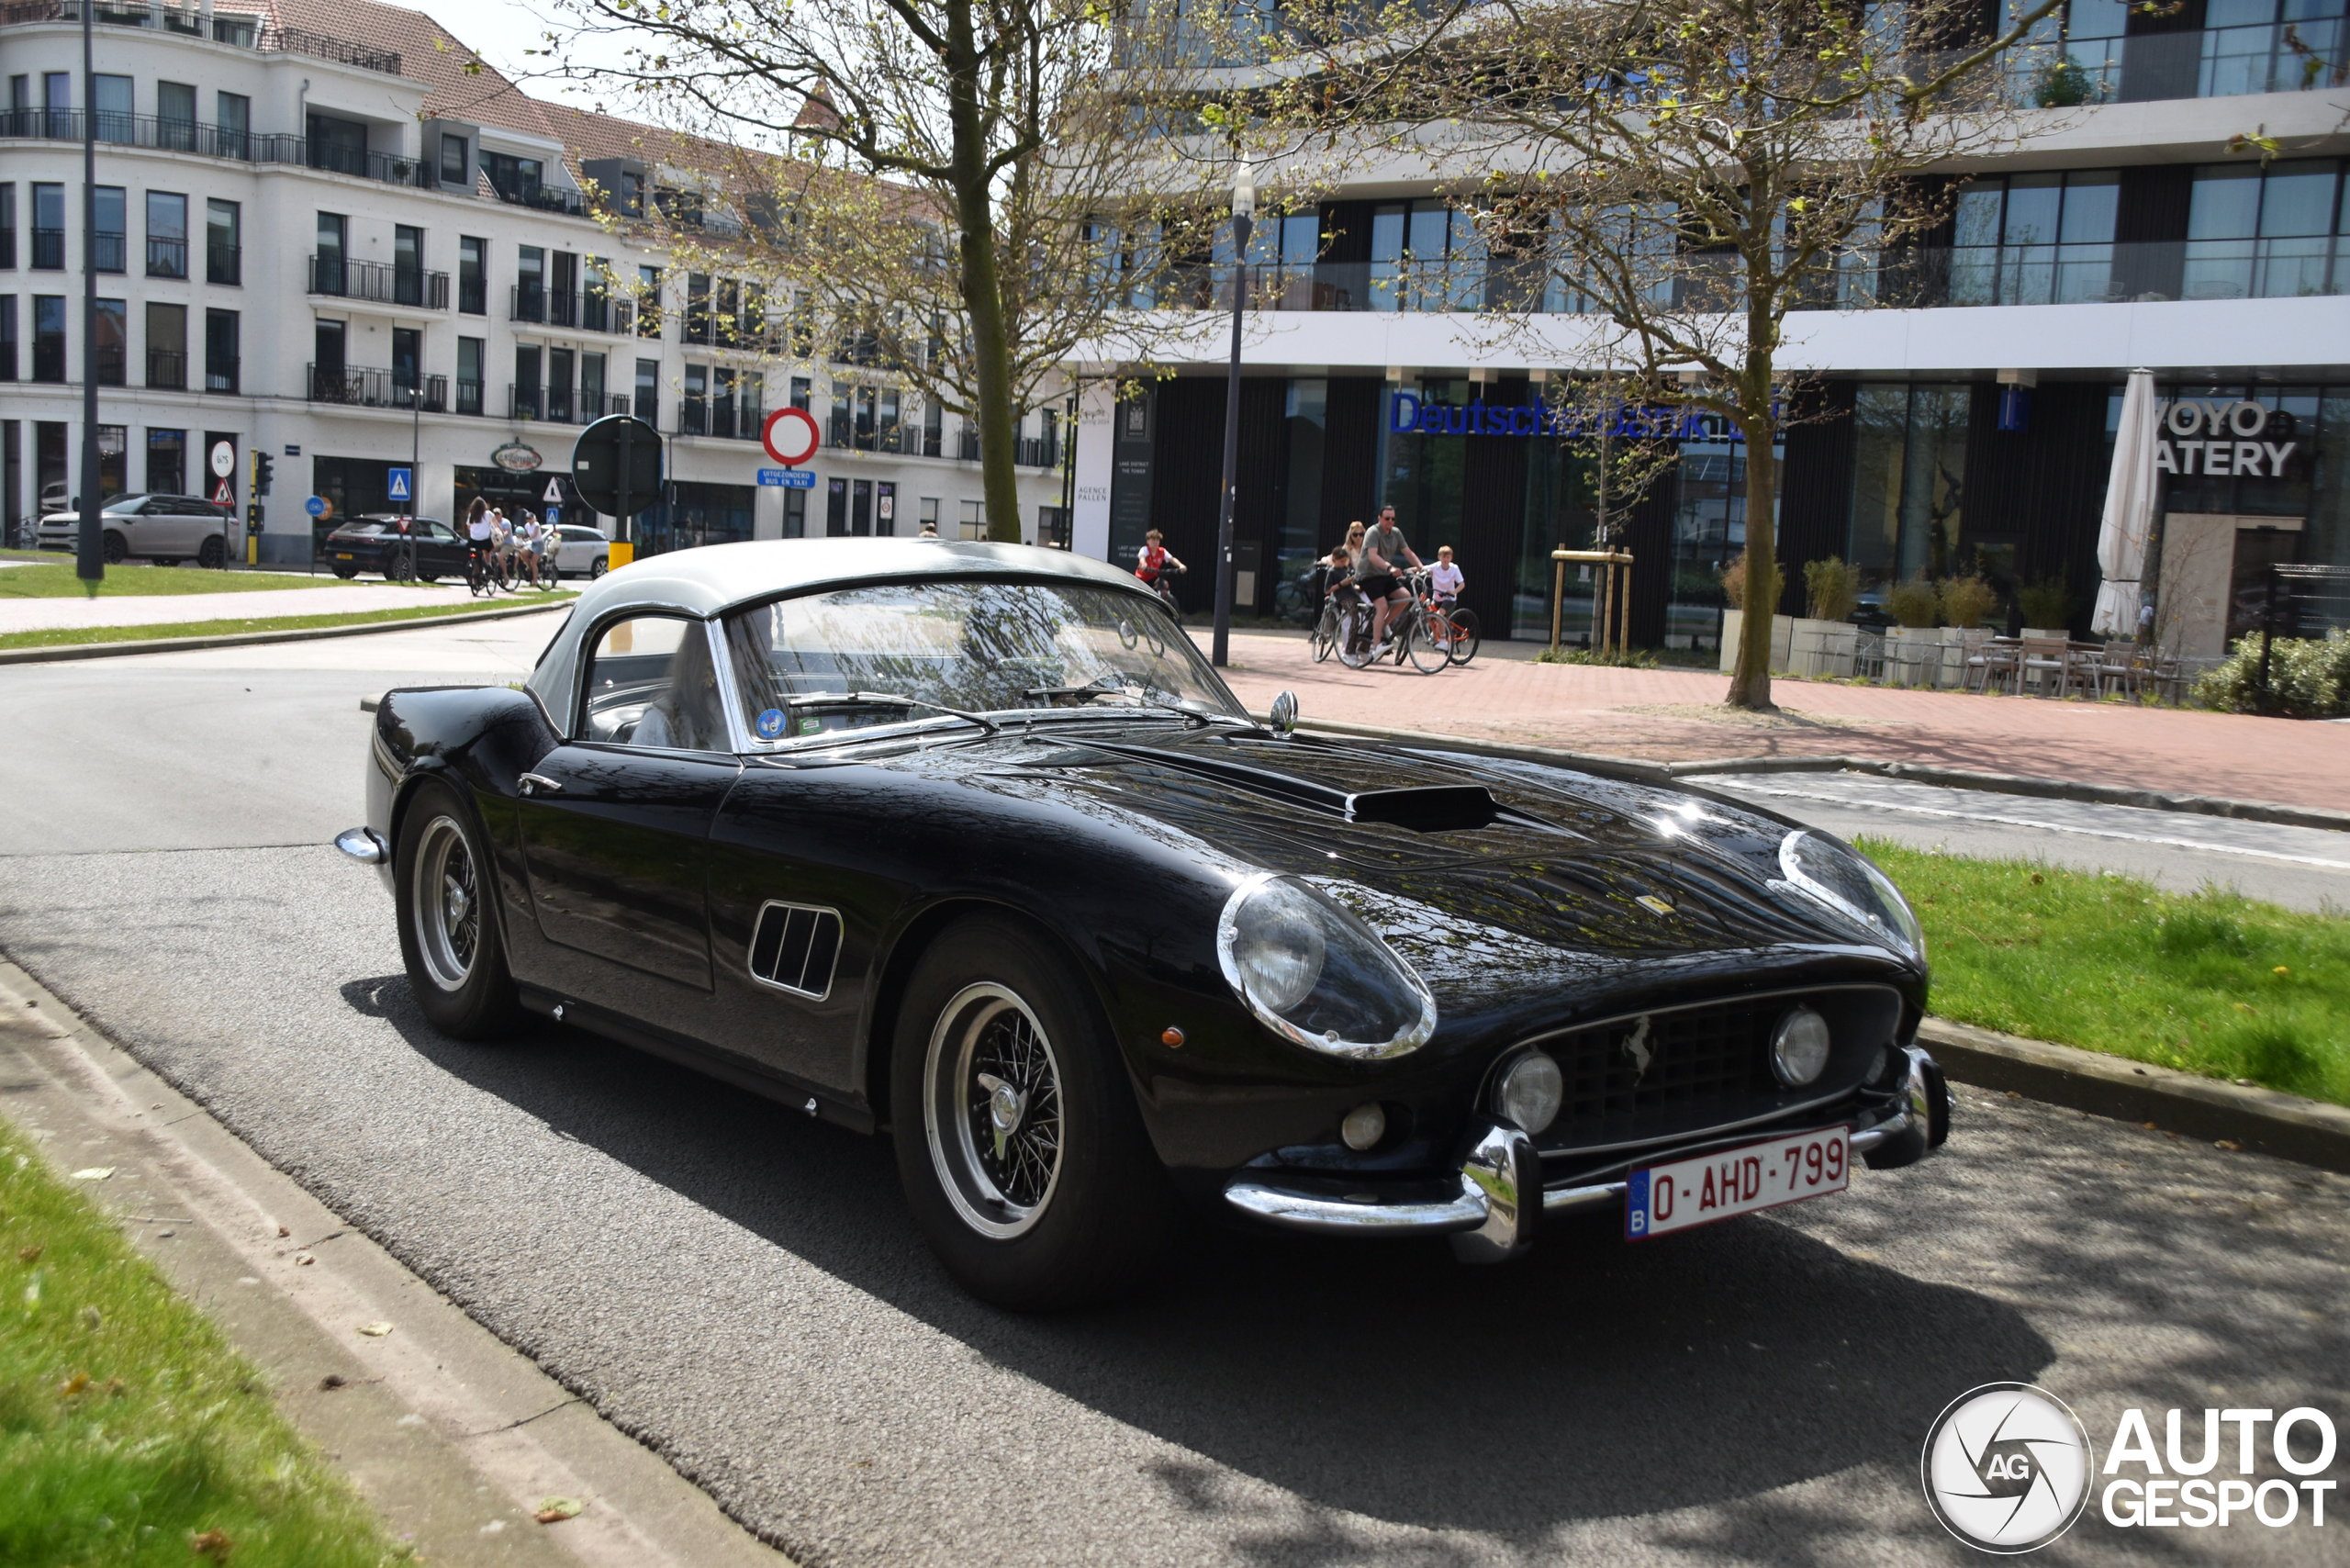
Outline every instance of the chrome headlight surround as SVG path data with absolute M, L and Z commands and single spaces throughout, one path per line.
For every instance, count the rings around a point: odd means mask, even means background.
M 1918 918 L 1890 879 L 1864 856 L 1817 833 L 1800 829 L 1790 833 L 1782 840 L 1779 857 L 1785 884 L 1864 927 L 1886 945 L 1923 964 L 1927 956 L 1925 939 Z
M 1427 1043 L 1438 1023 L 1435 998 L 1422 979 L 1368 924 L 1310 884 L 1277 873 L 1259 873 L 1240 882 L 1218 916 L 1216 948 L 1220 969 L 1234 991 L 1265 1026 L 1305 1049 L 1348 1059 L 1379 1060 L 1403 1056 Z

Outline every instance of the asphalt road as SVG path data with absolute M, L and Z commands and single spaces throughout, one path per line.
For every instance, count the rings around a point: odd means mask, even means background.
M 2031 1380 L 2073 1402 L 2102 1454 L 2125 1408 L 2261 1406 L 2350 1412 L 2350 1180 L 1967 1089 L 1947 1153 L 1908 1172 L 1859 1172 L 1850 1194 L 1630 1247 L 1595 1224 L 1554 1236 L 1521 1267 L 1466 1271 L 1438 1247 L 1358 1248 L 1203 1231 L 1151 1290 L 1113 1311 L 1039 1320 L 1002 1315 L 962 1297 L 913 1235 L 885 1147 L 634 1054 L 553 1026 L 494 1048 L 442 1040 L 413 1010 L 380 883 L 319 842 L 355 819 L 363 692 L 398 681 L 395 655 L 445 680 L 468 658 L 499 679 L 530 648 L 434 650 L 425 633 L 364 662 L 306 671 L 287 649 L 11 669 L 1 685 L 0 784 L 0 947 L 464 1306 L 711 1491 L 736 1516 L 811 1562 L 867 1564 L 1736 1562 L 1954 1563 L 1973 1558 L 1930 1519 L 1917 1487 L 1918 1444 L 1943 1404 L 1985 1380 Z M 2047 1554 L 2054 1562 L 2339 1562 L 2329 1527 L 2124 1533 L 2090 1518 Z

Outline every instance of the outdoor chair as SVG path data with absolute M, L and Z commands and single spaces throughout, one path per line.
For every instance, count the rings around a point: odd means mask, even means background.
M 1968 689 L 1986 692 L 1998 687 L 2003 688 L 2009 679 L 2020 677 L 2019 644 L 2014 641 L 1980 631 L 1972 631 L 1963 633 L 1963 644 L 1965 655 L 1965 685 Z
M 2114 690 L 2134 698 L 2139 689 L 2139 644 L 2132 641 L 2106 641 L 2099 652 L 2090 656 L 2088 672 L 2095 683 L 2094 695 L 2100 700 Z
M 2070 641 L 2061 638 L 2037 638 L 2026 636 L 2020 643 L 2020 666 L 2018 689 L 2020 693 L 2026 681 L 2034 688 L 2039 695 L 2063 697 L 2073 676 Z

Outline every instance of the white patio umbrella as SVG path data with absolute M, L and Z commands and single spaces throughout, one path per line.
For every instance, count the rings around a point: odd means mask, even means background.
M 2125 389 L 2097 552 L 2102 577 L 2092 620 L 2093 629 L 2109 638 L 2122 639 L 2136 636 L 2142 599 L 2141 583 L 2155 504 L 2154 445 L 2157 435 L 2156 397 L 2152 371 L 2143 367 L 2131 372 Z

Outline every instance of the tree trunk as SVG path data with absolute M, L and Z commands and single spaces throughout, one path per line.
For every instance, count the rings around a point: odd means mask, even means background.
M 1774 711 L 1770 668 L 1774 619 L 1781 589 L 1775 565 L 1775 423 L 1771 402 L 1774 365 L 1771 350 L 1749 348 L 1740 398 L 1745 451 L 1745 611 L 1732 679 L 1726 700 L 1730 707 Z
M 988 535 L 990 540 L 1016 543 L 1022 542 L 1009 346 L 1002 297 L 986 141 L 981 129 L 979 62 L 969 0 L 957 0 L 947 7 L 947 50 L 954 180 L 962 264 L 962 294 L 972 339 L 976 394 L 970 416 L 978 424 Z

